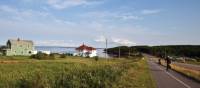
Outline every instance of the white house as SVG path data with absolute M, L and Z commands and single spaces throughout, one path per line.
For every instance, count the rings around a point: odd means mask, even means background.
M 75 54 L 78 56 L 89 57 L 93 57 L 97 56 L 97 53 L 96 48 L 90 47 L 83 44 L 77 48 L 76 49 L 77 53 Z

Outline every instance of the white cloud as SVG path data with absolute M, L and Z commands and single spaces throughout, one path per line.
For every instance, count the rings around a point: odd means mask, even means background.
M 99 36 L 98 38 L 94 40 L 94 41 L 102 43 L 105 43 L 106 41 L 106 40 L 105 36 Z
M 36 11 L 31 9 L 19 9 L 6 5 L 0 5 L 0 13 L 5 14 L 10 17 L 8 18 L 11 19 L 20 21 L 24 20 L 37 19 L 41 19 L 43 17 L 51 17 L 49 13 L 47 12 L 40 11 Z
M 116 16 L 119 17 L 120 19 L 127 20 L 138 20 L 143 19 L 141 17 L 132 15 L 122 15 L 120 16 Z
M 74 47 L 78 46 L 78 44 L 76 44 L 71 40 L 67 42 L 68 41 L 60 40 L 41 40 L 39 41 L 35 41 L 35 45 L 40 46 L 61 46 Z
M 48 4 L 56 9 L 60 9 L 59 10 L 68 8 L 78 6 L 85 5 L 83 6 L 92 5 L 99 3 L 99 2 L 92 0 L 48 0 L 47 2 Z
M 109 37 L 108 42 L 114 44 L 118 46 L 119 45 L 127 46 L 131 46 L 136 45 L 136 43 L 132 41 L 127 39 L 117 38 L 110 38 Z M 104 43 L 106 42 L 106 40 L 105 36 L 100 36 L 98 37 L 94 40 L 95 42 Z
M 15 22 L 13 21 L 24 22 L 30 22 L 34 23 L 32 22 L 40 23 L 45 22 L 49 23 L 49 22 L 58 24 L 67 25 L 73 25 L 77 24 L 71 21 L 63 20 L 57 18 L 57 17 L 50 13 L 46 11 L 38 11 L 30 9 L 22 9 L 16 8 L 6 5 L 0 5 L 0 13 L 6 14 L 6 16 L 10 17 L 7 19 L 8 18 L 3 18 L 8 20 Z
M 141 12 L 143 15 L 147 15 L 160 13 L 161 10 L 157 9 L 149 10 L 151 9 L 144 9 L 146 10 L 142 10 Z
M 119 45 L 130 46 L 136 45 L 136 43 L 134 43 L 134 42 L 127 39 L 113 38 L 112 37 L 112 42 L 115 44 Z
M 0 8 L 1 11 L 12 13 L 18 13 L 17 9 L 12 8 L 6 5 L 1 5 Z
M 142 18 L 142 17 L 135 15 L 133 14 L 135 13 L 126 12 L 122 12 L 116 11 L 116 12 L 102 11 L 95 11 L 93 12 L 89 12 L 85 14 L 81 14 L 81 16 L 86 17 L 93 17 L 99 19 L 112 19 L 127 20 L 141 20 Z

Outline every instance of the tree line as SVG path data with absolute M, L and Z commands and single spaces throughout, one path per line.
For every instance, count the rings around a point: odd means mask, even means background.
M 111 54 L 117 56 L 120 54 L 121 56 L 125 56 L 136 53 L 145 53 L 160 57 L 164 57 L 166 55 L 171 56 L 188 57 L 195 58 L 200 57 L 200 45 L 169 45 L 165 46 L 130 46 L 132 47 L 123 46 L 115 47 L 107 49 L 108 54 Z

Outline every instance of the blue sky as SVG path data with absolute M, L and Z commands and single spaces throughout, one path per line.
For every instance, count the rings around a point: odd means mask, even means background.
M 0 45 L 4 45 L 7 39 L 14 39 L 19 38 L 29 40 L 33 40 L 36 45 L 61 46 L 77 46 L 83 43 L 97 47 L 104 47 L 105 38 L 107 38 L 109 43 L 109 47 L 120 45 L 125 45 L 129 46 L 134 45 L 169 45 L 182 44 L 199 45 L 200 43 L 200 9 L 200 0 L 0 0 Z

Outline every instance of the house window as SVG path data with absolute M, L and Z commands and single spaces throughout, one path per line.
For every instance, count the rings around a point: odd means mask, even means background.
M 29 51 L 29 54 L 31 54 L 31 51 Z

